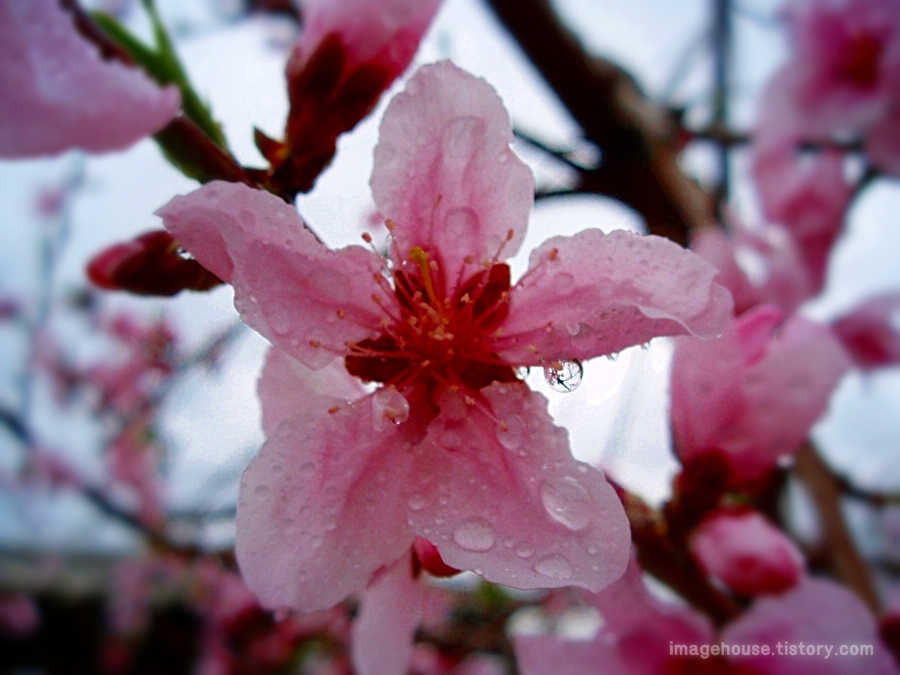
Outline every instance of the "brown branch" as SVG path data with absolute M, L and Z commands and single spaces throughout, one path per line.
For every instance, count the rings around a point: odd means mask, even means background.
M 708 577 L 699 567 L 684 547 L 676 547 L 671 540 L 664 517 L 640 498 L 614 485 L 622 501 L 632 529 L 632 537 L 638 553 L 638 559 L 643 569 L 670 587 L 695 607 L 703 611 L 719 626 L 726 624 L 740 613 L 741 609 L 734 599 L 711 583 Z
M 808 442 L 796 455 L 795 470 L 796 475 L 806 486 L 816 506 L 824 534 L 824 543 L 834 572 L 845 584 L 856 592 L 869 606 L 877 614 L 880 608 L 880 601 L 872 583 L 868 568 L 864 560 L 860 557 L 842 512 L 841 503 L 842 492 L 840 479 L 835 476 L 819 455 L 812 444 Z
M 559 21 L 548 0 L 486 0 L 583 129 L 586 136 L 601 147 L 603 163 L 596 171 L 584 172 L 580 191 L 601 193 L 619 199 L 639 211 L 645 218 L 649 231 L 686 244 L 690 230 L 715 223 L 711 197 L 679 169 L 678 160 L 677 128 L 665 111 L 648 100 L 628 73 L 611 61 L 588 55 L 574 35 Z

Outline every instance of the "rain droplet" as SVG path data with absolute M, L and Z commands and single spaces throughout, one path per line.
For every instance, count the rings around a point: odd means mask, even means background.
M 530 373 L 530 367 L 526 366 L 520 366 L 516 368 L 516 375 L 519 379 L 523 380 L 527 378 Z
M 313 473 L 315 469 L 315 465 L 310 462 L 302 464 L 299 468 L 299 472 L 301 476 L 307 476 Z
M 556 289 L 559 293 L 566 294 L 570 293 L 573 291 L 575 284 L 575 277 L 571 274 L 567 272 L 563 272 L 555 276 L 554 282 L 555 280 Z
M 415 494 L 409 498 L 408 502 L 408 506 L 411 510 L 415 511 L 419 511 L 425 507 L 427 503 L 426 497 L 420 494 Z
M 393 387 L 387 387 L 379 390 L 372 397 L 373 428 L 377 431 L 383 431 L 386 420 L 395 425 L 399 425 L 408 419 L 410 410 L 408 402 L 404 396 Z
M 461 523 L 455 530 L 453 536 L 455 542 L 461 547 L 470 551 L 486 551 L 492 548 L 495 542 L 496 537 L 494 529 L 486 520 L 479 518 L 474 518 Z
M 583 368 L 581 362 L 577 360 L 568 360 L 555 363 L 549 366 L 544 367 L 545 378 L 550 387 L 554 390 L 560 392 L 570 392 L 576 389 L 581 383 L 583 376 Z
M 548 514 L 556 521 L 572 530 L 579 530 L 584 528 L 590 521 L 592 503 L 589 493 L 577 480 L 571 477 L 565 477 L 559 480 L 552 480 L 544 483 L 541 487 L 541 496 L 542 502 Z
M 587 549 L 587 552 L 591 555 L 596 555 L 598 552 L 598 547 L 594 545 L 590 545 Z
M 573 571 L 572 567 L 568 560 L 560 555 L 555 554 L 549 554 L 541 558 L 534 566 L 534 570 L 542 575 L 553 579 L 562 580 L 566 580 L 570 579 Z
M 254 489 L 254 493 L 261 496 L 265 495 L 269 493 L 269 487 L 264 484 L 258 486 Z
M 532 547 L 528 545 L 523 543 L 518 546 L 515 551 L 517 555 L 521 558 L 525 559 L 529 558 L 533 555 L 534 551 Z

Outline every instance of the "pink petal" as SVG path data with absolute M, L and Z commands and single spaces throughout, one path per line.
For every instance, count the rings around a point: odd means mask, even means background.
M 412 246 L 419 246 L 437 258 L 448 281 L 454 283 L 467 255 L 477 263 L 484 259 L 505 259 L 516 253 L 523 239 L 533 201 L 534 181 L 530 170 L 508 147 L 513 138 L 509 117 L 495 91 L 485 82 L 462 71 L 447 61 L 420 68 L 403 93 L 393 98 L 382 121 L 371 184 L 376 204 L 382 215 L 394 223 L 398 256 L 405 258 Z
M 301 68 L 325 36 L 336 32 L 347 49 L 351 61 L 348 65 L 348 70 L 365 62 L 375 62 L 389 68 L 395 77 L 406 69 L 412 59 L 425 32 L 441 4 L 441 0 L 343 0 L 339 2 L 332 0 L 305 0 L 302 5 L 304 24 L 302 33 L 296 48 L 295 64 Z
M 732 310 L 732 300 L 728 291 L 714 282 L 717 271 L 698 256 L 663 238 L 616 231 L 607 235 L 598 230 L 586 230 L 572 237 L 555 237 L 548 240 L 531 254 L 530 268 L 511 292 L 510 313 L 502 328 L 502 336 L 495 342 L 498 353 L 510 363 L 536 365 L 564 359 L 584 359 L 617 352 L 627 347 L 646 342 L 656 336 L 690 334 L 705 338 L 715 336 L 723 330 Z
M 306 365 L 313 368 L 325 367 L 337 354 L 346 353 L 345 343 L 378 336 L 383 316 L 372 297 L 382 290 L 374 278 L 382 273 L 382 262 L 376 254 L 357 245 L 331 252 L 307 230 L 295 209 L 272 194 L 240 184 L 215 181 L 186 196 L 176 197 L 157 212 L 171 232 L 199 262 L 219 277 L 232 283 L 235 289 L 235 306 L 249 325 Z
M 741 514 L 722 513 L 707 519 L 693 534 L 691 540 L 691 550 L 707 572 L 719 579 L 736 592 L 751 596 L 782 592 L 796 585 L 804 574 L 803 556 L 791 540 L 759 514 L 749 512 Z
M 304 396 L 298 395 L 297 382 L 302 383 L 302 390 L 309 396 L 322 396 L 340 399 L 347 402 L 354 401 L 364 396 L 366 392 L 359 380 L 348 374 L 341 361 L 336 359 L 323 368 L 314 371 L 309 369 L 280 349 L 274 347 L 269 350 L 264 368 L 258 383 L 258 393 L 262 406 L 263 428 L 266 434 L 273 434 L 282 422 L 301 412 L 307 404 Z
M 819 656 L 781 656 L 777 654 L 765 656 L 731 657 L 733 661 L 755 667 L 767 675 L 864 675 L 882 672 L 897 672 L 896 667 L 879 670 L 885 663 L 886 650 L 879 640 L 875 619 L 855 594 L 833 582 L 822 580 L 807 579 L 796 588 L 780 596 L 758 599 L 751 609 L 723 631 L 722 641 L 729 644 L 768 644 L 774 652 L 778 643 L 813 645 L 833 645 L 836 651 L 840 645 L 875 645 L 875 656 L 838 656 L 835 652 L 826 660 L 823 653 Z
M 358 675 L 405 675 L 409 669 L 414 634 L 421 621 L 423 597 L 428 590 L 424 582 L 413 577 L 411 554 L 401 558 L 372 581 L 362 595 L 359 613 L 353 623 L 351 635 L 351 655 L 353 664 Z
M 626 573 L 618 580 L 592 597 L 592 604 L 598 609 L 611 632 L 621 635 L 634 631 L 641 631 L 650 626 L 664 639 L 687 644 L 707 642 L 712 636 L 713 630 L 708 620 L 700 613 L 685 605 L 662 601 L 650 593 L 645 585 L 643 572 L 636 558 L 631 556 Z
M 521 383 L 494 384 L 480 392 L 494 420 L 479 407 L 472 408 L 460 393 L 446 392 L 441 402 L 441 414 L 430 424 L 427 437 L 417 449 L 407 482 L 410 490 L 407 517 L 414 532 L 436 544 L 445 563 L 458 569 L 474 570 L 490 581 L 522 589 L 547 588 L 573 585 L 598 590 L 622 575 L 629 553 L 630 532 L 621 504 L 601 472 L 570 457 L 566 431 L 555 426 L 546 410 L 547 400 Z
M 121 150 L 161 128 L 179 112 L 180 97 L 175 87 L 160 88 L 138 69 L 102 59 L 97 49 L 79 36 L 69 15 L 53 0 L 1 0 L 0 5 L 0 156 L 17 158 L 58 153 L 73 148 L 94 152 Z
M 411 420 L 400 426 L 386 425 L 376 432 L 371 396 L 347 405 L 345 400 L 316 393 L 316 384 L 309 385 L 299 365 L 279 371 L 274 367 L 287 358 L 273 349 L 260 386 L 265 406 L 277 399 L 278 391 L 298 402 L 291 416 L 280 423 L 243 474 L 237 517 L 236 553 L 244 580 L 267 608 L 292 607 L 305 612 L 330 607 L 349 595 L 362 591 L 377 570 L 406 556 L 415 538 L 406 521 L 406 477 L 413 457 L 410 446 L 421 436 L 422 423 Z M 263 414 L 268 426 L 288 411 L 283 407 L 273 415 Z
M 773 466 L 780 456 L 796 450 L 807 436 L 811 427 L 824 413 L 833 390 L 851 364 L 845 351 L 829 329 L 796 316 L 789 319 L 772 339 L 763 358 L 748 362 L 739 338 L 739 325 L 758 320 L 758 313 L 771 311 L 763 306 L 744 315 L 718 340 L 707 343 L 685 337 L 677 341 L 672 370 L 672 395 L 671 418 L 678 451 L 683 461 L 714 448 L 729 453 L 735 480 L 753 480 Z
M 900 311 L 900 293 L 888 293 L 868 300 L 833 324 L 833 330 L 855 361 L 857 366 L 867 369 L 892 365 L 900 363 L 900 330 L 895 319 Z

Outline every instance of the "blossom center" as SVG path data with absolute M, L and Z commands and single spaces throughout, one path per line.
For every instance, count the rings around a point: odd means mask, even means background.
M 478 390 L 496 381 L 509 382 L 517 380 L 514 368 L 499 358 L 492 348 L 492 335 L 507 315 L 510 284 L 510 267 L 502 263 L 490 264 L 457 285 L 452 295 L 446 293 L 448 285 L 439 264 L 420 247 L 413 247 L 409 253 L 410 266 L 392 272 L 393 284 L 382 277 L 392 296 L 393 307 L 382 306 L 386 315 L 383 334 L 349 345 L 350 353 L 344 358 L 348 372 L 366 381 L 402 386 L 422 385 L 431 390 L 440 385 L 454 385 Z

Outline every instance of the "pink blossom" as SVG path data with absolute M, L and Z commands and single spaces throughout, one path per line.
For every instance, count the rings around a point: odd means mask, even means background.
M 781 313 L 772 306 L 760 306 L 735 319 L 724 335 L 714 342 L 705 343 L 689 338 L 678 338 L 672 367 L 671 416 L 677 452 L 684 461 L 708 451 L 722 450 L 731 462 L 733 482 L 753 481 L 774 466 L 779 457 L 795 451 L 808 435 L 810 428 L 824 413 L 833 390 L 850 365 L 850 359 L 830 329 L 794 315 L 781 324 Z
M 440 6 L 441 0 L 307 0 L 303 4 L 303 32 L 290 57 L 286 70 L 290 111 L 286 126 L 284 142 L 276 141 L 257 131 L 256 138 L 259 149 L 271 164 L 270 182 L 275 189 L 289 195 L 310 190 L 317 176 L 333 157 L 338 136 L 354 127 L 375 107 L 383 92 L 409 65 L 427 28 Z
M 54 0 L 1 0 L 0 5 L 0 156 L 16 158 L 52 154 L 75 148 L 93 152 L 120 150 L 157 131 L 178 113 L 181 99 L 175 87 L 160 88 L 139 70 L 116 62 L 103 61 L 97 49 L 79 35 L 69 14 Z
M 105 457 L 112 479 L 130 491 L 137 501 L 139 521 L 151 527 L 157 527 L 162 524 L 164 517 L 162 498 L 162 488 L 158 467 L 160 449 L 153 443 L 146 420 L 138 420 L 122 431 L 106 448 Z
M 793 590 L 780 596 L 760 599 L 743 615 L 730 624 L 717 636 L 705 618 L 692 609 L 655 599 L 643 585 L 639 568 L 633 563 L 624 577 L 589 601 L 599 610 L 605 623 L 590 641 L 573 641 L 550 635 L 517 637 L 514 643 L 522 675 L 595 675 L 601 663 L 603 675 L 677 675 L 695 673 L 722 675 L 885 675 L 899 672 L 888 651 L 879 639 L 875 619 L 853 593 L 829 581 L 806 579 Z M 791 645 L 869 645 L 874 645 L 874 656 L 839 656 L 834 652 L 827 660 L 821 650 L 818 657 L 780 654 L 777 647 Z M 720 654 L 721 646 L 769 647 L 770 653 L 764 656 Z M 687 645 L 688 655 L 673 654 L 675 645 Z
M 895 0 L 793 0 L 786 8 L 784 15 L 794 56 L 774 78 L 763 98 L 760 125 L 767 135 L 822 139 L 836 134 L 859 133 L 888 112 L 891 102 L 891 78 L 895 76 L 900 57 L 900 4 Z
M 793 542 L 758 513 L 750 512 L 740 513 L 718 512 L 707 517 L 691 536 L 691 551 L 707 572 L 716 577 L 736 592 L 751 596 L 781 592 L 797 585 L 804 573 L 804 564 L 802 555 Z
M 504 260 L 518 251 L 533 199 L 533 175 L 511 150 L 511 124 L 498 96 L 488 85 L 445 62 L 423 68 L 391 103 L 383 120 L 372 180 L 376 203 L 392 232 L 391 260 L 358 246 L 329 251 L 306 230 L 294 209 L 271 195 L 238 184 L 212 183 L 186 197 L 178 197 L 160 211 L 167 227 L 203 265 L 235 286 L 235 302 L 245 321 L 274 343 L 259 385 L 267 441 L 244 474 L 237 518 L 236 552 L 245 579 L 267 607 L 325 608 L 366 587 L 375 573 L 407 555 L 417 536 L 431 541 L 451 568 L 473 570 L 490 580 L 522 589 L 574 585 L 598 590 L 621 574 L 628 556 L 628 526 L 621 505 L 600 471 L 572 459 L 565 430 L 554 426 L 545 400 L 516 377 L 514 365 L 561 366 L 560 362 L 613 352 L 662 334 L 716 335 L 732 308 L 728 292 L 712 282 L 715 271 L 697 256 L 661 238 L 588 230 L 573 237 L 552 239 L 532 253 L 530 270 L 513 286 Z M 367 394 L 359 380 L 380 384 Z
M 803 262 L 796 243 L 783 228 L 772 226 L 752 230 L 740 223 L 735 223 L 728 233 L 718 228 L 705 228 L 693 236 L 692 249 L 720 271 L 716 281 L 730 290 L 735 302 L 735 314 L 739 315 L 760 304 L 774 305 L 787 314 L 793 313 L 800 305 L 818 292 L 810 271 Z
M 858 367 L 866 369 L 895 365 L 900 363 L 900 325 L 896 322 L 900 311 L 900 293 L 893 292 L 881 295 L 870 299 L 836 321 L 832 327 L 834 331 L 854 360 Z
M 782 225 L 790 235 L 802 256 L 817 292 L 824 284 L 830 252 L 842 229 L 845 214 L 853 195 L 853 190 L 843 173 L 843 155 L 835 151 L 828 151 L 807 157 L 797 156 L 793 143 L 787 142 L 764 148 L 758 148 L 754 158 L 753 170 L 764 213 L 769 222 Z

